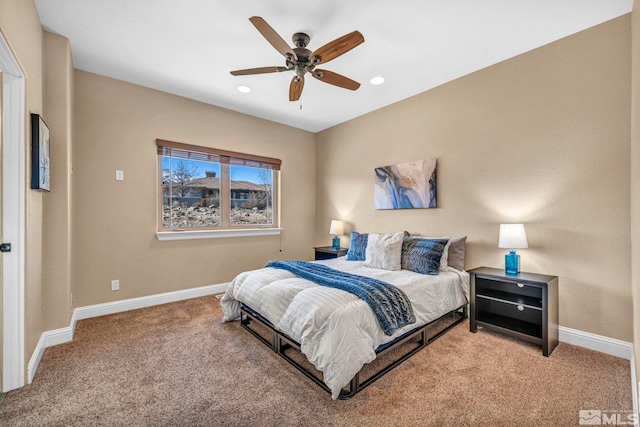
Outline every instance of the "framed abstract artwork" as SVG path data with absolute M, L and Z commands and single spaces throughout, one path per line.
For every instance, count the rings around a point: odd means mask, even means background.
M 42 117 L 37 114 L 31 114 L 32 146 L 32 173 L 31 188 L 44 191 L 50 191 L 50 134 L 49 129 Z
M 375 168 L 375 209 L 381 209 L 436 208 L 436 180 L 437 158 L 429 159 Z

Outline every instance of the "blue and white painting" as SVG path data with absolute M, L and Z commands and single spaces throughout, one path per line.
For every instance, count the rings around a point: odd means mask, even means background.
M 437 162 L 434 158 L 430 159 L 375 168 L 375 209 L 381 209 L 436 208 L 436 170 Z

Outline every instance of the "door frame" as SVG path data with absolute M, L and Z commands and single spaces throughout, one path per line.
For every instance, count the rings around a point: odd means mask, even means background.
M 25 75 L 21 68 L 3 34 L 0 31 L 0 68 L 2 72 L 2 188 L 0 192 L 2 199 L 2 237 L 4 242 L 12 243 L 12 252 L 2 253 L 2 276 L 0 280 L 2 292 L 2 393 L 25 385 L 25 274 L 26 171 L 25 147 L 26 143 Z

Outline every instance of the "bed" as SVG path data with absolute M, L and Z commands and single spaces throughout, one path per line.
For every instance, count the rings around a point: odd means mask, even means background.
M 269 267 L 241 273 L 231 282 L 221 300 L 224 321 L 240 320 L 244 327 L 337 399 L 349 398 L 466 318 L 469 287 L 469 276 L 466 272 L 443 263 L 442 253 L 447 253 L 449 247 L 443 246 L 439 254 L 432 255 L 437 258 L 438 274 L 424 274 L 404 268 L 396 269 L 381 268 L 362 255 L 314 262 L 346 273 L 373 278 L 394 285 L 410 299 L 416 322 L 401 327 L 388 335 L 382 328 L 370 306 L 357 296 L 339 289 L 323 286 L 300 277 L 284 269 Z M 412 341 L 413 349 L 380 369 L 365 381 L 360 381 L 359 372 L 383 353 Z M 286 352 L 291 349 L 301 352 L 315 369 L 310 369 Z M 452 319 L 440 330 L 430 331 L 443 317 Z M 258 333 L 256 325 L 267 330 L 267 335 Z M 388 259 L 389 253 L 397 254 L 394 249 L 383 256 Z M 402 247 L 402 261 L 407 256 Z M 320 371 L 321 375 L 314 374 L 314 370 Z M 390 251 L 386 245 L 382 250 Z M 369 246 L 369 253 L 375 245 Z M 406 244 L 407 237 L 401 239 Z

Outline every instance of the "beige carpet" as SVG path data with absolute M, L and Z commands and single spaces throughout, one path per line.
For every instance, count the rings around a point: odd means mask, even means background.
M 579 410 L 630 410 L 632 406 L 629 361 L 561 343 L 549 358 L 543 357 L 539 347 L 486 331 L 470 334 L 466 321 L 350 400 L 336 401 L 234 322 L 222 324 L 218 299 L 212 296 L 98 318 L 79 321 L 73 342 L 46 349 L 33 384 L 7 394 L 0 408 L 0 426 L 279 426 L 465 426 L 578 426 Z

